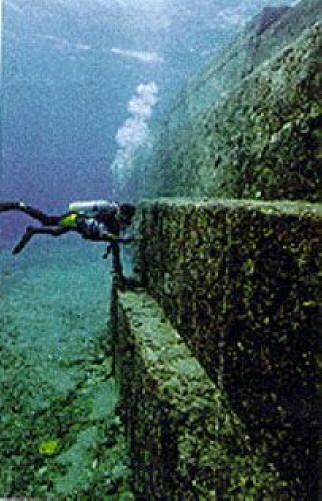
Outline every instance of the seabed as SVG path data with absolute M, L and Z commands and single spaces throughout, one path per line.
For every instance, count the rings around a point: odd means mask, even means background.
M 0 310 L 1 390 L 0 465 L 0 495 L 4 499 L 22 497 L 78 499 L 98 498 L 111 500 L 134 499 L 129 489 L 130 472 L 121 422 L 115 411 L 117 399 L 114 382 L 111 374 L 111 359 L 108 341 L 108 305 L 110 290 L 110 263 L 100 258 L 105 250 L 98 245 L 79 244 L 47 239 L 45 241 L 32 243 L 18 256 L 12 257 L 10 247 L 0 250 Z

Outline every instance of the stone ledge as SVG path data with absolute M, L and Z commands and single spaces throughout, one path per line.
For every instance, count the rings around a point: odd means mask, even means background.
M 317 423 L 315 410 L 318 371 L 316 355 L 320 350 L 317 340 L 321 337 L 320 292 L 322 205 L 303 202 L 269 202 L 242 200 L 199 200 L 161 199 L 142 203 L 138 211 L 136 269 L 147 290 L 161 305 L 172 324 L 178 331 L 213 381 L 220 381 L 231 406 L 247 428 L 254 444 L 265 449 L 265 454 L 277 467 L 290 486 L 290 496 L 314 499 L 316 484 L 317 434 L 321 434 L 321 422 Z
M 314 203 L 303 200 L 292 201 L 290 200 L 271 200 L 267 201 L 263 200 L 227 198 L 195 197 L 161 197 L 153 200 L 146 199 L 140 202 L 139 208 L 143 210 L 144 208 L 151 209 L 152 206 L 157 207 L 164 207 L 178 208 L 182 207 L 189 208 L 211 208 L 222 207 L 228 209 L 241 208 L 239 209 L 255 210 L 270 215 L 282 214 L 289 215 L 293 214 L 300 217 L 309 216 L 322 218 L 322 202 Z
M 289 499 L 277 472 L 272 464 L 265 463 L 261 456 L 261 451 L 253 447 L 243 424 L 234 412 L 230 409 L 220 385 L 212 382 L 175 330 L 166 319 L 162 310 L 150 296 L 143 292 L 120 292 L 116 302 L 117 310 L 111 313 L 117 318 L 114 335 L 116 354 L 116 379 L 120 389 L 122 413 L 126 426 L 134 476 L 134 487 L 138 500 L 197 500 L 237 499 L 244 500 L 253 495 L 261 496 L 261 499 Z

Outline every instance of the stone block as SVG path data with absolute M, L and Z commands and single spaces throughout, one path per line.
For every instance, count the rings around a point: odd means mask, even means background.
M 321 349 L 319 342 L 321 336 L 320 291 L 322 205 L 302 202 L 259 202 L 243 200 L 205 200 L 201 201 L 161 199 L 157 201 L 141 203 L 137 225 L 138 243 L 136 254 L 136 269 L 149 293 L 159 302 L 172 324 L 190 348 L 213 382 L 226 394 L 230 405 L 245 425 L 253 442 L 278 469 L 290 488 L 289 496 L 311 496 L 316 487 L 317 440 L 320 433 L 315 411 L 318 370 L 316 355 Z
M 114 335 L 116 350 L 116 379 L 119 387 L 121 415 L 126 426 L 127 440 L 129 445 L 133 475 L 133 486 L 137 500 L 197 500 L 202 501 L 260 499 L 271 499 L 288 500 L 287 492 L 274 465 L 266 461 L 252 444 L 245 426 L 232 409 L 221 388 L 211 380 L 178 334 L 165 317 L 163 311 L 152 297 L 142 291 L 118 293 L 115 329 Z

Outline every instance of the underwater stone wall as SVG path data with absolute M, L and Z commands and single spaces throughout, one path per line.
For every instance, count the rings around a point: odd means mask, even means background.
M 206 65 L 202 72 L 192 79 L 178 97 L 168 117 L 169 123 L 176 123 L 177 127 L 181 124 L 193 119 L 196 114 L 210 105 L 219 101 L 235 88 L 245 76 L 251 73 L 256 67 L 272 57 L 278 52 L 298 38 L 304 30 L 316 23 L 322 16 L 322 5 L 320 0 L 302 0 L 295 6 L 291 8 L 285 6 L 277 7 L 264 7 L 262 11 L 249 22 L 241 33 Z
M 137 230 L 139 242 L 136 253 L 136 270 L 146 289 L 160 304 L 173 325 L 206 371 L 211 380 L 221 389 L 231 409 L 243 423 L 251 439 L 252 447 L 261 451 L 267 462 L 274 465 L 288 486 L 290 499 L 315 499 L 316 490 L 317 442 L 319 433 L 316 413 L 318 368 L 317 364 L 318 338 L 321 334 L 321 319 L 318 308 L 321 297 L 319 279 L 321 264 L 320 242 L 322 205 L 299 202 L 265 202 L 229 200 L 206 200 L 197 202 L 167 199 L 141 204 Z
M 322 336 L 320 277 L 322 259 L 320 246 L 322 209 L 321 201 L 322 45 L 321 1 L 304 0 L 284 14 L 263 33 L 245 41 L 242 36 L 226 50 L 216 64 L 212 64 L 183 92 L 178 106 L 168 118 L 146 165 L 142 161 L 134 175 L 141 171 L 148 196 L 194 196 L 195 200 L 162 199 L 142 203 L 139 208 L 137 222 L 136 274 L 144 289 L 136 292 L 114 292 L 112 311 L 116 370 L 121 392 L 121 406 L 128 433 L 137 499 L 212 500 L 320 500 L 322 496 Z M 284 49 L 271 58 L 273 45 Z M 217 200 L 202 197 L 235 198 Z M 309 24 L 298 40 L 293 40 Z
M 321 201 L 321 134 L 322 112 L 321 98 L 322 76 L 322 23 L 318 22 L 303 32 L 299 38 L 276 55 L 260 65 L 224 98 L 219 101 L 216 97 L 216 79 L 220 82 L 221 76 L 220 71 L 213 79 L 213 104 L 209 103 L 202 113 L 193 115 L 186 121 L 177 121 L 175 112 L 169 119 L 155 148 L 156 152 L 147 191 L 154 196 L 200 196 L 262 199 L 266 200 L 279 199 Z
M 126 426 L 128 442 L 132 459 L 133 487 L 138 501 L 163 500 L 205 501 L 259 499 L 268 501 L 274 499 L 289 501 L 288 492 L 274 464 L 265 460 L 259 447 L 253 445 L 245 425 L 233 410 L 225 396 L 220 384 L 211 381 L 202 367 L 164 315 L 163 311 L 153 298 L 143 291 L 118 293 L 117 310 L 112 314 L 118 318 L 114 331 L 116 366 L 116 378 L 121 398 L 121 413 Z

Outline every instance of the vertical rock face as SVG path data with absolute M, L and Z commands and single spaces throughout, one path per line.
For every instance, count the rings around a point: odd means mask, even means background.
M 269 492 L 273 499 L 316 499 L 317 485 L 317 438 L 320 431 L 316 412 L 318 376 L 321 324 L 318 313 L 318 305 L 320 300 L 319 273 L 322 264 L 319 249 L 322 215 L 322 204 L 241 201 L 236 200 L 192 201 L 163 199 L 141 204 L 138 213 L 136 268 L 145 289 L 162 307 L 166 315 L 214 384 L 222 406 L 220 412 L 210 405 L 207 412 L 221 420 L 238 418 L 243 434 L 242 440 L 236 428 L 228 440 L 240 444 L 231 454 L 231 462 L 239 447 L 245 448 L 243 454 L 250 469 L 241 469 L 251 485 L 251 470 L 259 457 L 277 470 L 283 483 Z M 132 306 L 132 312 L 125 313 L 123 323 L 132 332 L 124 335 L 131 350 L 140 352 L 140 361 L 135 368 L 122 370 L 126 386 L 139 368 L 162 358 L 165 380 L 176 373 L 167 366 L 166 344 L 162 348 L 162 328 L 149 326 L 144 335 L 148 348 L 144 349 L 139 331 L 147 321 L 132 321 L 138 311 Z M 218 491 L 229 499 L 232 486 L 226 478 Z M 181 392 L 179 382 L 174 394 L 173 410 L 180 413 L 180 402 L 175 395 Z M 261 477 L 254 492 L 259 496 L 269 493 L 262 489 L 265 483 Z M 228 436 L 218 436 L 212 447 L 223 447 Z M 210 446 L 208 458 L 211 466 L 214 452 Z M 200 472 L 197 460 L 190 459 L 195 470 Z M 201 429 L 199 440 L 205 440 L 206 429 Z M 228 468 L 223 459 L 218 468 Z M 183 375 L 178 367 L 178 382 Z M 132 351 L 131 360 L 136 360 Z
M 147 297 L 145 315 L 156 319 L 156 301 L 174 330 L 168 338 L 161 326 L 147 322 L 142 315 L 140 293 L 122 294 L 116 302 L 119 320 L 114 324 L 121 341 L 117 356 L 123 379 L 123 402 L 135 469 L 145 471 L 149 463 L 153 469 L 138 479 L 137 492 L 145 499 L 140 483 L 148 486 L 149 499 L 243 499 L 283 500 L 296 499 L 318 501 L 322 491 L 321 468 L 322 454 L 321 373 L 322 369 L 320 269 L 322 265 L 320 247 L 322 212 L 321 198 L 322 50 L 322 3 L 316 0 L 304 0 L 294 8 L 278 10 L 268 8 L 250 25 L 251 35 L 234 43 L 188 87 L 169 116 L 152 158 L 149 194 L 172 196 L 140 204 L 137 213 L 135 269 Z M 137 427 L 133 412 L 127 410 L 126 394 L 143 422 Z M 171 461 L 167 463 L 164 438 L 169 436 Z M 165 484 L 159 464 L 163 462 L 170 481 Z M 272 58 L 272 46 L 275 42 L 280 50 Z M 182 351 L 183 342 L 191 352 Z M 191 198 L 177 199 L 178 194 Z M 161 405 L 166 412 L 157 413 Z
M 187 124 L 172 130 L 171 122 L 163 135 L 157 163 L 158 175 L 155 184 L 159 183 L 158 194 L 175 195 L 216 196 L 220 197 L 304 200 L 314 201 L 321 199 L 321 141 L 320 132 L 322 121 L 321 91 L 322 83 L 322 24 L 317 23 L 303 34 L 297 42 L 289 46 L 272 59 L 261 65 L 236 88 L 223 103 L 211 106 Z
M 271 7 L 267 6 L 263 10 L 259 17 L 256 27 L 256 36 L 261 35 L 274 23 L 284 14 L 289 10 L 288 6 L 275 7 Z
M 270 499 L 289 500 L 288 491 L 275 466 L 260 455 L 259 448 L 254 446 L 245 425 L 232 409 L 223 392 L 221 385 L 210 380 L 199 362 L 194 358 L 182 339 L 164 316 L 162 309 L 145 291 L 119 293 L 116 332 L 116 355 L 123 416 L 126 426 L 128 441 L 131 449 L 134 489 L 138 499 L 148 501 L 210 499 L 247 499 L 251 496 Z
M 321 199 L 321 138 L 320 134 L 322 115 L 321 95 L 322 79 L 322 3 L 317 0 L 304 0 L 295 7 L 277 9 L 267 8 L 249 25 L 243 33 L 206 67 L 202 74 L 188 85 L 169 114 L 155 146 L 155 151 L 149 159 L 146 193 L 158 196 L 199 196 L 267 199 L 302 199 L 313 201 Z

